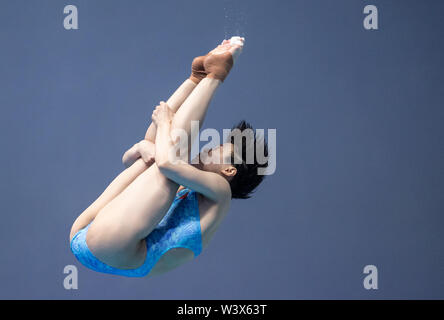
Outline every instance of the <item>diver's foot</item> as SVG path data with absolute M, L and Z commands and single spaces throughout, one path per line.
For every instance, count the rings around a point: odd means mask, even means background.
M 207 74 L 207 77 L 217 79 L 223 82 L 228 75 L 236 59 L 240 54 L 243 48 L 244 42 L 245 39 L 240 37 L 233 37 L 229 40 L 225 40 L 216 48 L 209 53 L 206 57 L 204 61 L 204 67 Z
M 197 84 L 203 79 L 207 76 L 207 72 L 205 70 L 204 65 L 204 61 L 206 57 L 207 56 L 199 56 L 194 59 L 192 63 L 190 80 Z

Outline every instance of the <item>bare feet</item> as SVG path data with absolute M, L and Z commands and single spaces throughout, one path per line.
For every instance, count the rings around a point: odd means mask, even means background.
M 206 57 L 207 56 L 199 56 L 194 59 L 192 63 L 190 80 L 197 84 L 204 78 L 207 76 L 207 72 L 205 70 L 204 65 L 204 61 Z
M 241 52 L 242 50 L 245 38 L 239 37 L 233 37 L 229 40 L 225 40 L 217 47 L 204 56 L 200 56 L 195 58 L 192 63 L 190 80 L 197 84 L 206 77 L 214 78 L 223 81 L 226 77 L 233 66 L 234 62 Z
M 225 40 L 216 48 L 209 53 L 204 60 L 204 67 L 208 77 L 224 81 L 232 67 L 236 58 L 238 57 L 242 50 L 243 46 L 244 38 L 234 37 L 230 40 Z

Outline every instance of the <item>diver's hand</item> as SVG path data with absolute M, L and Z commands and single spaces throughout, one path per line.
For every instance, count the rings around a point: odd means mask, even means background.
M 142 140 L 134 145 L 128 150 L 125 153 L 122 158 L 123 165 L 128 168 L 136 161 L 140 158 L 148 165 L 154 164 L 155 154 L 155 145 L 151 142 L 146 140 Z
M 174 115 L 170 108 L 169 107 L 165 102 L 161 101 L 159 105 L 157 106 L 153 112 L 152 117 L 152 121 L 158 126 L 166 124 L 171 124 Z

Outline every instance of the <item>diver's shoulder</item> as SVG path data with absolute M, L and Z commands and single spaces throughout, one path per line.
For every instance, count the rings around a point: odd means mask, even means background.
M 220 197 L 218 197 L 218 200 L 214 200 L 207 197 L 199 193 L 197 193 L 198 203 L 199 201 L 199 207 L 203 206 L 202 207 L 210 209 L 216 209 L 219 211 L 225 211 L 229 209 L 231 202 L 232 198 L 231 197 L 231 191 L 227 193 L 220 193 Z

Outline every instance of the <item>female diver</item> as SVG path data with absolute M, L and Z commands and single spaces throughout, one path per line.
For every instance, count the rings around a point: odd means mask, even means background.
M 256 162 L 247 164 L 244 153 L 233 146 L 232 140 L 207 152 L 221 158 L 214 163 L 199 160 L 196 165 L 181 161 L 174 163 L 169 160 L 169 153 L 174 144 L 170 134 L 171 130 L 182 129 L 190 136 L 191 121 L 198 121 L 201 125 L 214 92 L 227 76 L 243 46 L 244 38 L 238 38 L 238 44 L 233 44 L 228 39 L 206 55 L 193 59 L 191 76 L 176 90 L 166 103 L 161 102 L 152 113 L 152 120 L 144 139 L 126 152 L 122 159 L 127 168 L 117 176 L 105 190 L 75 221 L 70 232 L 70 244 L 72 252 L 83 265 L 95 271 L 131 277 L 151 276 L 169 271 L 198 255 L 206 247 L 228 211 L 232 198 L 248 198 L 265 176 L 257 174 L 257 168 L 266 166 Z M 236 128 L 241 131 L 252 128 L 243 121 Z M 262 140 L 262 148 L 267 152 L 266 142 Z M 241 163 L 233 164 L 235 156 Z

